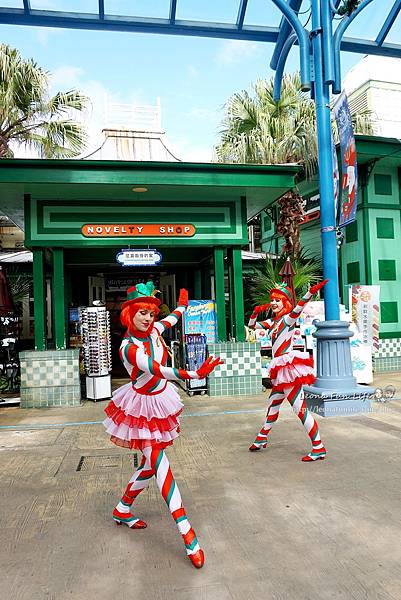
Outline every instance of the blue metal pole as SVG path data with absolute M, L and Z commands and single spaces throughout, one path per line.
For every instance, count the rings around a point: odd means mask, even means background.
M 369 410 L 370 404 L 368 397 L 373 390 L 359 387 L 353 374 L 349 338 L 353 335 L 346 321 L 340 321 L 339 306 L 339 286 L 333 180 L 333 166 L 331 140 L 330 93 L 324 66 L 332 62 L 324 54 L 332 51 L 332 36 L 331 23 L 327 30 L 327 12 L 329 8 L 329 0 L 311 0 L 312 18 L 312 44 L 315 81 L 315 101 L 318 148 L 322 251 L 324 277 L 329 280 L 324 292 L 325 314 L 326 320 L 317 324 L 317 330 L 314 334 L 317 340 L 317 379 L 313 385 L 304 387 L 307 406 L 325 416 L 354 413 Z
M 312 10 L 312 30 L 313 60 L 315 75 L 315 98 L 318 150 L 320 199 L 322 246 L 323 272 L 325 278 L 330 279 L 324 290 L 325 316 L 326 320 L 339 320 L 339 293 L 337 247 L 335 224 L 335 211 L 333 181 L 333 164 L 332 160 L 330 103 L 329 85 L 324 82 L 323 64 L 324 64 L 322 47 L 320 2 L 328 2 L 328 0 L 312 0 L 311 6 Z

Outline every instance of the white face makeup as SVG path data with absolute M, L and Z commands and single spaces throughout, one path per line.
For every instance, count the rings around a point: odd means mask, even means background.
M 146 332 L 152 324 L 154 320 L 155 316 L 154 311 L 145 309 L 139 309 L 135 314 L 132 321 L 135 329 L 141 332 Z
M 284 308 L 284 307 L 282 299 L 273 296 L 271 299 L 270 306 L 274 314 L 277 314 L 281 312 Z

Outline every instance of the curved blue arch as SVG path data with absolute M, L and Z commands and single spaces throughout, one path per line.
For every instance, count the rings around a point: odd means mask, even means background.
M 283 45 L 276 66 L 276 70 L 274 79 L 273 98 L 275 101 L 279 101 L 281 96 L 281 91 L 283 74 L 287 58 L 289 53 L 297 38 L 296 34 L 292 33 L 287 39 Z
M 301 83 L 303 91 L 311 90 L 311 80 L 309 54 L 309 37 L 308 33 L 302 25 L 295 12 L 284 0 L 271 0 L 279 9 L 283 14 L 293 28 L 296 34 L 300 48 L 300 63 Z
M 374 0 L 364 0 L 352 14 L 346 19 L 342 20 L 334 34 L 333 38 L 334 72 L 333 93 L 338 95 L 341 91 L 341 75 L 340 52 L 341 42 L 344 34 L 347 28 L 366 6 Z

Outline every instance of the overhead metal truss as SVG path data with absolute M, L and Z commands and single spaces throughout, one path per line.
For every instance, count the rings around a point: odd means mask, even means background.
M 148 33 L 244 40 L 275 43 L 279 37 L 283 39 L 280 29 L 287 31 L 287 36 L 291 29 L 284 17 L 279 27 L 249 25 L 245 23 L 249 0 L 238 0 L 237 19 L 231 23 L 221 23 L 209 21 L 196 21 L 176 19 L 177 11 L 180 0 L 170 0 L 168 11 L 165 18 L 155 18 L 107 14 L 107 0 L 98 0 L 98 9 L 96 13 L 76 12 L 64 12 L 57 10 L 40 10 L 33 8 L 32 0 L 20 0 L 20 7 L 13 8 L 5 7 L 0 0 L 0 23 L 6 24 L 61 28 Z M 386 43 L 386 39 L 401 10 L 401 0 L 396 0 L 388 14 L 383 14 L 383 24 L 374 40 L 344 36 L 341 41 L 341 50 L 349 52 L 397 57 L 401 57 L 401 44 Z M 287 4 L 298 14 L 303 3 L 307 8 L 309 0 L 287 0 Z M 341 0 L 330 0 L 333 6 L 341 5 Z M 378 11 L 383 9 L 381 0 L 374 0 L 378 6 Z M 272 0 L 265 0 L 273 4 Z

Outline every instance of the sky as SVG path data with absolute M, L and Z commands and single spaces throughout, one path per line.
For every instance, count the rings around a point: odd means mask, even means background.
M 259 78 L 269 78 L 272 74 L 269 65 L 274 46 L 269 43 L 233 41 L 209 38 L 183 37 L 166 35 L 107 32 L 0 25 L 0 40 L 18 49 L 25 58 L 33 58 L 42 67 L 51 73 L 51 92 L 78 89 L 92 99 L 88 123 L 90 136 L 89 149 L 94 149 L 101 138 L 105 98 L 109 102 L 140 105 L 155 105 L 160 97 L 162 126 L 166 132 L 168 146 L 178 158 L 188 161 L 208 161 L 212 159 L 214 145 L 218 143 L 225 104 L 231 95 L 242 90 L 251 91 L 252 84 Z M 177 18 L 200 19 L 223 21 L 235 20 L 239 0 L 178 0 Z M 374 0 L 349 29 L 346 35 L 375 37 L 394 0 Z M 105 0 L 106 11 L 141 16 L 167 16 L 169 0 Z M 280 14 L 270 0 L 250 0 L 245 23 L 278 26 Z M 32 9 L 96 10 L 98 0 L 31 0 Z M 361 59 L 361 55 L 342 53 L 343 75 Z M 285 71 L 292 72 L 298 69 L 298 51 L 293 49 Z M 387 41 L 401 42 L 401 26 L 397 21 Z M 0 0 L 0 7 L 21 7 L 23 0 Z M 307 21 L 309 2 L 304 0 L 302 20 Z

